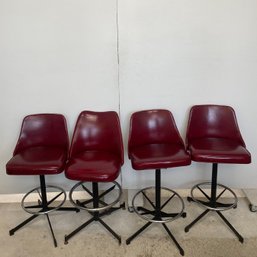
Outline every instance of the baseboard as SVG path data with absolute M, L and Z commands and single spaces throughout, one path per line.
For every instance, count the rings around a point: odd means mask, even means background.
M 21 202 L 21 201 L 24 196 L 24 194 L 0 194 L 0 203 L 17 203 Z M 175 191 L 183 198 L 184 198 L 190 195 L 190 189 L 176 189 Z M 81 191 L 77 191 L 75 192 L 74 193 L 74 198 L 77 199 L 83 199 L 87 198 L 85 194 L 86 193 Z M 238 197 L 245 197 L 245 194 L 242 189 L 233 189 L 233 190 L 237 196 Z M 38 194 L 36 193 L 34 193 L 30 195 L 29 200 L 32 202 L 34 202 L 38 200 Z M 49 192 L 48 195 L 49 198 L 51 198 L 55 196 L 57 194 L 54 192 Z M 195 194 L 196 197 L 202 197 L 201 193 L 200 192 Z M 128 195 L 128 189 L 126 189 L 122 191 L 124 191 L 124 195 Z M 223 193 L 225 194 L 221 197 L 227 197 L 226 193 Z M 67 200 L 69 192 L 66 192 L 67 196 Z M 218 189 L 217 194 L 219 194 L 220 193 Z M 163 192 L 165 196 L 165 191 L 163 191 Z M 208 191 L 207 189 L 207 193 L 209 193 Z
M 25 194 L 0 194 L 0 203 L 16 203 L 21 202 Z M 85 192 L 75 191 L 74 194 L 75 199 L 79 199 L 78 200 L 87 198 L 87 193 Z M 40 198 L 39 197 L 37 193 L 31 193 L 29 197 L 28 202 L 38 202 L 36 201 Z M 54 197 L 58 192 L 49 192 L 48 194 L 47 192 L 48 199 L 50 199 Z M 66 196 L 67 196 L 66 200 L 68 200 L 68 198 L 69 192 L 66 192 Z

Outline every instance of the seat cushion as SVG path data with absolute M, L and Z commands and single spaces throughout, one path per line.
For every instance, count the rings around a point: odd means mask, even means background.
M 38 175 L 53 174 L 57 174 L 62 172 L 64 168 L 66 160 L 66 152 L 62 148 L 54 147 L 32 147 L 22 151 L 18 154 L 14 155 L 6 165 L 7 174 L 12 175 Z
M 66 166 L 65 173 L 66 177 L 72 180 L 84 181 L 95 182 L 110 182 L 115 180 L 118 176 L 120 171 L 121 165 L 121 161 L 119 157 L 113 153 L 101 151 L 87 151 L 79 154 L 75 156 L 69 160 Z
M 247 149 L 238 142 L 230 139 L 216 138 L 202 138 L 198 139 L 195 139 L 191 141 L 188 147 L 191 153 L 192 160 L 199 162 L 218 163 L 239 163 L 246 164 L 251 162 L 251 156 Z
M 150 144 L 131 149 L 130 153 L 131 163 L 132 161 L 132 166 L 135 170 L 154 169 L 158 169 L 175 167 L 189 165 L 191 161 L 189 154 L 185 150 L 183 146 L 179 144 Z

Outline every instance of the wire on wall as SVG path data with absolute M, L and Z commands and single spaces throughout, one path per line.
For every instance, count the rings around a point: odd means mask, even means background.
M 121 108 L 120 99 L 121 101 L 120 92 L 120 59 L 119 46 L 120 48 L 119 41 L 119 0 L 116 0 L 116 44 L 117 64 L 117 77 L 118 95 L 118 111 L 120 119 L 121 117 Z M 122 173 L 120 173 L 120 182 L 121 186 L 123 185 L 122 180 Z
M 117 77 L 118 93 L 118 110 L 120 116 L 120 114 L 120 83 L 120 73 L 119 66 L 120 62 L 119 49 L 119 0 L 116 0 L 116 44 L 117 50 L 116 48 L 117 56 Z

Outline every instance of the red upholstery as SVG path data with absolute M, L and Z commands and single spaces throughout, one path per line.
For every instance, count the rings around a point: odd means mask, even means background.
M 59 114 L 37 114 L 31 115 L 25 117 L 22 124 L 20 135 L 13 154 L 13 158 L 6 164 L 6 170 L 8 175 L 35 175 L 56 174 L 62 172 L 66 162 L 68 146 L 68 137 L 65 117 Z
M 173 116 L 168 110 L 147 110 L 146 111 L 142 111 L 132 114 L 130 122 L 130 127 L 128 147 L 129 157 L 132 163 L 132 167 L 137 170 L 166 168 L 189 165 L 191 162 L 189 154 L 185 150 L 184 144 L 176 126 Z
M 210 105 L 197 105 L 192 107 L 189 116 L 186 140 L 188 150 L 191 152 L 192 160 L 199 162 L 224 163 L 251 163 L 251 156 L 245 147 L 245 145 L 238 126 L 234 110 L 230 106 Z
M 69 156 L 69 160 L 67 164 L 65 173 L 68 178 L 73 180 L 95 182 L 109 182 L 113 181 L 118 177 L 123 161 L 123 147 L 122 138 L 119 119 L 117 113 L 112 111 L 108 112 L 99 112 L 83 111 L 79 116 L 75 127 L 72 141 Z

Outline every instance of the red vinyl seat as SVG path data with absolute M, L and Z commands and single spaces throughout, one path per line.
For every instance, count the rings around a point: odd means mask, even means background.
M 65 201 L 66 197 L 65 191 L 58 187 L 50 186 L 46 186 L 45 181 L 45 175 L 54 175 L 63 172 L 66 162 L 69 142 L 66 124 L 66 121 L 63 115 L 57 114 L 36 114 L 26 116 L 23 120 L 19 137 L 12 157 L 6 165 L 6 171 L 8 175 L 39 175 L 40 179 L 40 187 L 34 189 L 25 195 L 22 201 L 22 208 L 33 215 L 10 231 L 10 235 L 12 235 L 19 229 L 41 214 L 45 214 L 47 218 L 53 237 L 54 245 L 57 246 L 57 244 L 48 215 L 49 212 L 56 210 L 76 210 L 73 208 L 67 208 L 61 207 Z M 26 205 L 25 200 L 32 191 L 39 194 L 38 205 Z M 61 191 L 55 198 L 49 201 L 48 202 L 46 188 L 51 187 Z M 55 207 L 49 205 L 57 199 L 62 203 Z M 60 199 L 61 195 L 64 199 Z
M 67 178 L 74 180 L 82 181 L 99 182 L 111 182 L 115 180 L 118 176 L 120 171 L 121 165 L 120 156 L 110 152 L 92 151 L 88 151 L 80 153 L 70 160 L 67 166 L 66 173 Z
M 187 165 L 191 162 L 188 155 L 185 151 L 184 146 L 177 144 L 175 145 L 163 143 L 161 144 L 153 144 L 136 147 L 131 153 L 131 157 L 132 167 L 136 170 L 156 169 L 161 168 L 169 168 Z
M 62 172 L 66 162 L 68 147 L 68 138 L 65 119 L 62 115 L 56 114 L 36 114 L 27 116 L 24 118 L 19 138 L 14 151 L 12 159 L 6 164 L 6 172 L 10 175 L 36 175 L 57 174 Z
M 155 190 L 155 202 L 152 202 L 147 195 L 148 188 L 143 189 L 138 192 L 133 199 L 132 204 L 134 210 L 139 216 L 149 221 L 126 241 L 127 245 L 138 235 L 151 224 L 155 222 L 161 223 L 180 251 L 181 255 L 184 255 L 184 251 L 180 246 L 168 228 L 165 223 L 181 216 L 185 217 L 183 200 L 177 193 L 172 190 L 165 188 L 161 188 L 161 169 L 173 168 L 176 167 L 190 165 L 191 161 L 190 156 L 185 149 L 183 141 L 176 126 L 174 118 L 170 111 L 166 110 L 146 110 L 133 113 L 130 120 L 130 125 L 128 147 L 128 152 L 132 167 L 136 170 L 155 170 L 155 187 L 151 188 Z M 176 197 L 181 203 L 181 211 L 177 213 L 168 213 L 164 211 L 164 207 L 173 199 L 174 201 Z M 151 210 L 143 207 L 135 207 L 134 203 L 135 199 L 140 192 L 147 202 L 153 207 Z M 169 200 L 165 203 L 161 203 L 161 190 L 166 190 L 172 194 Z M 147 217 L 147 215 L 151 215 L 151 217 Z
M 33 146 L 25 149 L 18 153 L 14 155 L 12 159 L 8 162 L 6 166 L 8 175 L 38 175 L 57 174 L 62 172 L 65 164 L 66 158 L 66 154 L 61 147 L 37 146 Z
M 118 186 L 121 195 L 121 186 L 114 180 L 119 176 L 124 160 L 122 137 L 119 119 L 117 113 L 112 111 L 102 112 L 82 111 L 79 116 L 74 131 L 67 164 L 65 170 L 65 174 L 68 179 L 79 181 L 70 191 L 70 199 L 73 204 L 79 208 L 89 211 L 93 217 L 68 235 L 65 236 L 65 243 L 79 231 L 89 224 L 94 221 L 98 221 L 115 237 L 121 242 L 121 237 L 114 232 L 100 217 L 117 209 L 111 207 L 119 201 L 120 195 L 118 196 L 116 200 L 109 204 L 105 203 L 101 198 L 113 190 L 115 186 Z M 92 198 L 83 202 L 78 200 L 73 200 L 73 191 L 79 187 L 82 187 Z M 115 183 L 115 185 L 99 195 L 98 188 L 98 183 L 107 183 L 110 182 Z M 92 182 L 92 192 L 83 184 L 87 182 Z M 93 207 L 89 207 L 89 203 L 93 203 Z
M 192 160 L 199 162 L 224 163 L 231 163 L 246 164 L 251 162 L 251 158 L 250 154 L 246 148 L 245 144 L 240 132 L 237 121 L 235 112 L 230 106 L 212 105 L 198 105 L 191 108 L 188 124 L 187 135 L 187 139 L 186 137 L 188 148 L 191 153 Z
M 232 208 L 236 208 L 237 200 L 235 193 L 227 187 L 217 183 L 218 163 L 227 164 L 247 164 L 251 162 L 251 156 L 241 135 L 238 125 L 235 112 L 232 107 L 219 105 L 196 105 L 191 108 L 189 116 L 186 140 L 187 148 L 190 151 L 192 160 L 196 162 L 212 163 L 212 180 L 208 183 L 201 183 L 194 186 L 191 192 L 191 197 L 188 198 L 189 201 L 194 201 L 200 204 L 207 209 L 195 220 L 185 228 L 186 233 L 193 225 L 210 211 L 216 211 L 218 215 L 219 215 L 235 234 L 241 242 L 243 242 L 243 238 L 227 220 L 221 212 L 222 211 Z M 234 203 L 221 203 L 221 197 L 225 192 L 229 192 L 235 198 Z M 206 201 L 196 199 L 194 196 L 194 191 L 199 189 Z M 209 196 L 205 193 L 203 188 L 208 184 L 211 186 L 211 195 Z M 219 186 L 223 191 L 218 195 L 216 194 Z
M 190 143 L 190 150 L 192 154 L 192 159 L 197 162 L 222 163 L 232 163 L 245 164 L 250 163 L 250 155 L 247 149 L 239 142 L 230 139 L 222 138 L 199 138 L 201 139 L 192 140 Z

